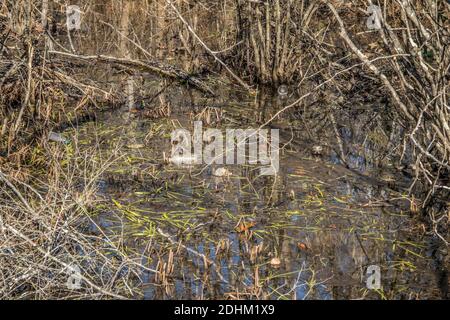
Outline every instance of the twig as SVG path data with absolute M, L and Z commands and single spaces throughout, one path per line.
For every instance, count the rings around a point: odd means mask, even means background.
M 215 53 L 215 52 L 210 49 L 202 40 L 196 33 L 189 24 L 183 17 L 174 5 L 171 0 L 166 0 L 166 1 L 172 8 L 175 12 L 179 18 L 188 29 L 189 31 L 197 40 L 208 53 L 227 70 L 227 71 L 239 84 L 247 90 L 251 90 L 251 87 L 247 84 L 232 71 Z
M 104 63 L 113 63 L 146 72 L 156 73 L 163 76 L 175 79 L 182 82 L 185 82 L 197 89 L 211 96 L 215 96 L 214 92 L 203 82 L 195 77 L 190 75 L 185 71 L 173 66 L 163 64 L 159 62 L 150 60 L 144 61 L 101 55 L 93 56 L 79 55 L 58 51 L 49 51 L 49 54 L 58 55 L 67 58 L 71 58 L 86 61 L 96 61 Z
M 212 265 L 216 270 L 216 272 L 221 281 L 228 284 L 228 281 L 221 275 L 219 267 L 212 261 L 209 259 L 203 254 L 199 253 L 199 252 L 180 243 L 174 240 L 173 237 L 163 231 L 159 228 L 157 228 L 158 233 L 162 236 L 168 240 L 174 245 L 178 245 L 187 251 L 201 258 L 205 261 Z

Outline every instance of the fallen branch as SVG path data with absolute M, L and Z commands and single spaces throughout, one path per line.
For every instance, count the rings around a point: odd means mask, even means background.
M 215 96 L 214 92 L 202 81 L 190 75 L 186 72 L 174 66 L 166 65 L 156 61 L 149 60 L 143 61 L 124 58 L 119 58 L 111 56 L 100 55 L 92 56 L 79 55 L 75 54 L 58 51 L 49 51 L 49 54 L 52 54 L 67 58 L 71 58 L 86 61 L 95 61 L 105 63 L 112 63 L 116 64 L 144 72 L 156 73 L 162 76 L 178 80 L 178 81 L 187 83 L 198 90 L 211 96 Z

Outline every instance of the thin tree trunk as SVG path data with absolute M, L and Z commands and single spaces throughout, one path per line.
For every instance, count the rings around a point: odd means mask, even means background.
M 131 8 L 130 1 L 126 0 L 122 0 L 122 13 L 120 23 L 120 31 L 124 36 L 120 37 L 119 45 L 121 53 L 125 58 L 130 59 L 131 55 L 128 46 L 128 40 L 127 40 L 129 33 L 130 11 Z M 127 103 L 129 111 L 134 107 L 134 86 L 133 79 L 127 76 L 126 85 Z

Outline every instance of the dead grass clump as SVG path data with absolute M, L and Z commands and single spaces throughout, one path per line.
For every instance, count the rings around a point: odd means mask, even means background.
M 127 254 L 123 241 L 118 234 L 111 235 L 104 232 L 92 219 L 100 200 L 96 196 L 98 176 L 110 165 L 108 161 L 100 163 L 93 161 L 95 157 L 92 152 L 82 154 L 76 150 L 72 159 L 62 165 L 61 156 L 56 155 L 48 161 L 49 170 L 48 181 L 34 180 L 31 184 L 26 184 L 11 176 L 0 172 L 0 299 L 59 299 L 63 298 L 78 299 L 102 299 L 136 297 L 139 293 L 135 286 L 143 267 Z

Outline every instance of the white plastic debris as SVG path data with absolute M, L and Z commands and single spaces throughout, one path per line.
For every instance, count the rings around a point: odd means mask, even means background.
M 59 142 L 64 144 L 68 144 L 70 141 L 63 136 L 62 134 L 54 132 L 50 132 L 48 139 L 50 141 Z
M 191 155 L 176 155 L 174 156 L 169 158 L 169 161 L 175 165 L 179 166 L 188 165 L 192 165 L 196 163 L 196 157 Z
M 222 167 L 220 168 L 216 168 L 218 169 L 214 170 L 213 175 L 217 177 L 227 177 L 232 175 L 232 173 L 227 169 Z
M 279 258 L 275 257 L 270 260 L 270 264 L 273 266 L 279 266 L 281 264 L 281 260 Z

